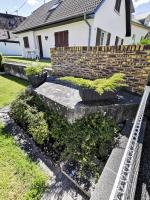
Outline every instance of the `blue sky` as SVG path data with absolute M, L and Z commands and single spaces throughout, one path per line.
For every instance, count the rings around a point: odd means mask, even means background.
M 15 10 L 19 9 L 18 14 L 23 16 L 27 16 L 31 14 L 34 10 L 44 3 L 44 0 L 1 0 L 0 7 L 0 12 L 6 12 L 16 14 Z M 133 0 L 135 5 L 136 13 L 141 13 L 150 12 L 150 0 Z M 49 1 L 50 0 L 45 0 L 45 2 Z

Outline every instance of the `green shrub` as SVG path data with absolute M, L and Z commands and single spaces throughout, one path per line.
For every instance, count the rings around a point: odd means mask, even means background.
M 44 113 L 40 112 L 39 113 L 35 107 L 32 107 L 25 102 L 29 99 L 26 99 L 26 101 L 20 98 L 18 98 L 17 101 L 14 101 L 11 106 L 11 110 L 10 115 L 11 116 L 30 134 L 31 134 L 34 140 L 39 144 L 43 144 L 46 139 L 48 139 L 49 133 L 48 126 L 46 121 L 44 118 Z
M 139 44 L 148 45 L 150 44 L 150 39 L 143 39 L 139 42 L 141 43 Z
M 94 80 L 94 81 L 81 78 L 69 77 L 63 77 L 59 79 L 62 80 L 70 82 L 76 85 L 81 86 L 87 88 L 93 89 L 100 94 L 102 94 L 106 91 L 113 91 L 117 88 L 120 87 L 125 86 L 124 81 L 124 77 L 125 75 L 121 73 L 117 73 L 115 74 L 111 77 L 106 79 L 107 78 L 99 79 Z
M 45 113 L 41 112 L 36 113 L 38 114 L 32 115 L 31 123 L 30 121 L 28 128 L 28 132 L 32 135 L 34 140 L 39 144 L 43 144 L 46 139 L 48 139 L 49 134 L 48 127 L 46 120 L 44 118 L 44 114 Z
M 112 149 L 115 144 L 115 138 L 117 135 L 117 129 L 115 124 L 113 120 L 107 117 L 100 113 L 92 114 L 80 120 L 78 120 L 73 124 L 68 123 L 68 121 L 57 113 L 49 109 L 42 101 L 38 96 L 33 95 L 26 93 L 21 95 L 11 106 L 11 116 L 20 124 L 32 135 L 34 139 L 38 144 L 42 144 L 46 141 L 53 141 L 53 147 L 57 149 L 64 149 L 60 151 L 61 159 L 67 158 L 71 158 L 80 163 L 81 171 L 83 174 L 89 168 L 93 174 L 100 173 L 100 168 L 98 167 L 97 160 L 99 159 L 103 161 L 106 161 Z
M 0 72 L 3 72 L 4 71 L 3 62 L 3 57 L 1 52 L 0 55 Z
M 41 64 L 37 64 L 35 65 L 27 66 L 25 69 L 26 74 L 27 76 L 34 75 L 38 75 L 43 73 L 44 66 L 40 65 Z

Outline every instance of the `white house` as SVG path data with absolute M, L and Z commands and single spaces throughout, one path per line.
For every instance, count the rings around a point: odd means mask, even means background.
M 149 27 L 150 27 L 150 12 L 148 12 L 146 13 L 140 14 L 135 16 L 135 19 L 139 21 L 143 24 Z
M 4 55 L 20 55 L 21 53 L 21 48 L 19 40 L 17 35 L 14 35 L 12 32 L 19 24 L 25 20 L 25 18 L 21 16 L 18 16 L 6 13 L 0 13 L 0 52 Z
M 131 23 L 131 37 L 125 37 L 124 40 L 124 44 L 128 44 L 126 45 L 132 44 L 136 44 L 140 43 L 141 39 L 143 39 L 147 37 L 149 35 L 150 31 L 150 27 L 146 26 L 147 25 L 141 24 L 143 23 L 135 19 L 133 19 Z
M 31 53 L 39 52 L 40 57 L 50 57 L 50 48 L 56 47 L 73 46 L 80 46 L 111 45 L 119 44 L 123 43 L 123 39 L 127 36 L 131 36 L 131 14 L 134 10 L 132 0 L 53 0 L 43 5 L 31 14 L 14 32 L 19 36 L 22 49 L 22 55 L 27 57 Z

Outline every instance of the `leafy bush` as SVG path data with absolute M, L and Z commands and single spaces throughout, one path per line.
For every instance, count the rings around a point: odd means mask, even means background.
M 62 149 L 60 153 L 61 155 L 61 159 L 70 158 L 74 160 L 79 163 L 81 168 L 81 172 L 85 172 L 89 167 L 93 174 L 100 172 L 97 162 L 97 160 L 101 160 L 105 161 L 108 157 L 115 143 L 115 138 L 117 135 L 117 129 L 115 124 L 113 120 L 107 117 L 100 113 L 92 114 L 80 120 L 78 120 L 73 124 L 68 123 L 68 121 L 57 113 L 49 109 L 41 100 L 38 96 L 32 95 L 27 92 L 21 95 L 11 106 L 11 116 L 26 130 L 32 135 L 35 141 L 39 144 L 53 142 L 53 147 L 57 149 Z
M 150 39 L 143 39 L 139 42 L 141 43 L 139 44 L 148 45 L 150 44 Z
M 11 107 L 11 111 L 10 115 L 29 133 L 32 135 L 34 140 L 39 144 L 43 144 L 46 139 L 47 139 L 49 134 L 48 127 L 46 120 L 44 118 L 44 113 L 40 112 L 39 113 L 35 107 L 33 107 L 29 106 L 26 102 L 20 98 L 18 98 L 18 100 L 13 102 Z
M 28 132 L 32 135 L 34 140 L 39 144 L 43 144 L 46 139 L 47 139 L 49 135 L 48 126 L 46 120 L 44 118 L 44 114 L 43 112 L 39 112 L 34 115 L 32 115 L 31 123 L 29 123 L 28 130 Z
M 117 73 L 115 74 L 111 77 L 107 79 L 105 79 L 107 78 L 99 79 L 94 80 L 94 81 L 81 78 L 69 77 L 63 77 L 59 79 L 62 80 L 70 82 L 76 85 L 77 85 L 87 88 L 93 89 L 100 94 L 102 94 L 106 91 L 113 91 L 117 88 L 123 86 L 125 86 L 125 84 L 123 84 L 124 80 L 124 77 L 125 75 L 121 73 Z
M 3 57 L 1 52 L 0 55 L 0 71 L 3 72 L 4 71 L 3 62 Z
M 40 65 L 41 64 L 37 64 L 35 65 L 27 66 L 25 69 L 26 74 L 27 76 L 34 75 L 38 75 L 43 73 L 44 66 Z

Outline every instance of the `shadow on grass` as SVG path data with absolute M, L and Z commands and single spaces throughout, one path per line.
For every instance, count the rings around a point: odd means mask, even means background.
M 14 76 L 8 75 L 1 75 L 2 77 L 6 79 L 17 83 L 24 86 L 28 86 L 29 85 L 28 81 L 22 79 Z
M 17 57 L 13 56 L 9 56 L 4 58 L 6 58 L 6 60 L 9 59 L 7 60 L 12 59 L 13 61 L 13 58 L 15 62 L 15 60 L 22 61 L 33 61 L 33 62 L 37 60 L 29 58 Z M 51 59 L 49 58 L 42 58 L 44 59 L 40 59 L 39 62 L 50 63 L 51 63 Z

